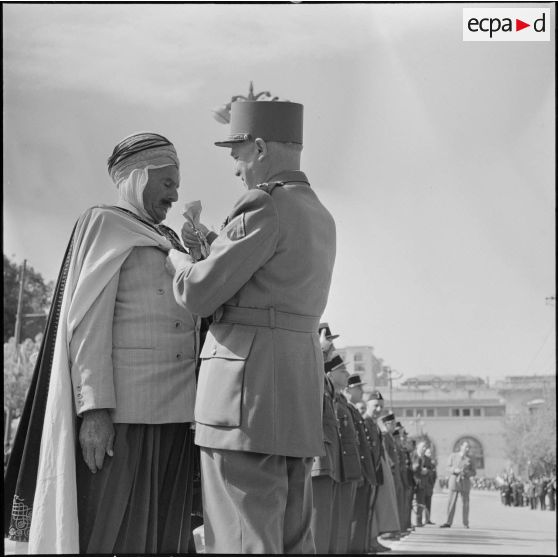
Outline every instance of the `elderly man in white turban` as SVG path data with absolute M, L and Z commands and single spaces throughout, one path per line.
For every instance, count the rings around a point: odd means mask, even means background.
M 29 540 L 30 553 L 141 554 L 168 554 L 188 552 L 192 495 L 192 424 L 195 393 L 195 370 L 199 328 L 197 318 L 175 302 L 171 278 L 165 270 L 165 259 L 170 248 L 183 249 L 174 231 L 160 224 L 177 198 L 179 183 L 179 161 L 173 145 L 161 135 L 141 132 L 119 142 L 108 162 L 108 170 L 119 191 L 118 205 L 90 207 L 77 221 L 56 290 L 48 326 L 16 444 L 14 462 L 10 463 L 14 497 L 10 492 L 9 537 L 21 541 Z

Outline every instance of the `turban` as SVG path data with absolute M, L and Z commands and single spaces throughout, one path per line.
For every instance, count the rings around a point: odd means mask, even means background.
M 148 170 L 174 165 L 179 167 L 179 161 L 175 148 L 167 138 L 158 134 L 147 132 L 143 132 L 130 135 L 119 142 L 108 160 L 108 171 L 113 181 L 117 186 L 119 191 L 120 205 L 135 212 L 144 219 L 151 222 L 152 218 L 146 211 L 143 205 L 143 192 L 148 181 Z
M 149 165 L 153 168 L 159 168 L 164 166 L 173 165 L 179 166 L 179 161 L 175 148 L 169 140 L 161 135 L 149 132 L 141 132 L 129 136 L 120 141 L 114 149 L 112 154 L 108 160 L 108 171 L 114 183 L 117 184 L 122 180 L 128 177 L 134 169 L 143 169 Z

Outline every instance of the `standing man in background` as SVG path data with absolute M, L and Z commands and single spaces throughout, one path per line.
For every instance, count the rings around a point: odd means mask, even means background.
M 213 240 L 208 258 L 196 263 L 178 251 L 171 251 L 167 261 L 169 272 L 174 275 L 174 292 L 177 302 L 199 316 L 214 316 L 201 353 L 202 360 L 195 411 L 197 445 L 201 446 L 201 459 L 205 540 L 207 553 L 309 554 L 315 551 L 311 530 L 312 500 L 311 472 L 313 457 L 325 453 L 322 436 L 323 362 L 318 333 L 319 321 L 327 302 L 335 255 L 336 233 L 333 218 L 317 197 L 301 167 L 303 105 L 277 101 L 239 101 L 232 103 L 230 136 L 216 145 L 230 148 L 236 174 L 248 190 L 236 203 L 219 234 Z
M 448 508 L 448 512 L 446 522 L 439 527 L 443 528 L 447 528 L 451 527 L 453 521 L 458 495 L 460 494 L 463 502 L 462 515 L 463 524 L 465 528 L 469 528 L 469 497 L 471 486 L 470 478 L 476 475 L 476 470 L 472 459 L 469 455 L 470 447 L 468 441 L 463 441 L 460 447 L 460 451 L 450 454 L 448 461 L 447 470 L 450 476 L 448 487 L 449 491 Z

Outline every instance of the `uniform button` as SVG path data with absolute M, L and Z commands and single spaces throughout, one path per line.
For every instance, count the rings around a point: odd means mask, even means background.
M 212 355 L 215 356 L 217 352 L 217 348 L 215 346 L 212 351 Z
M 182 324 L 180 321 L 176 321 L 174 325 L 175 325 L 175 328 L 180 328 Z
M 159 295 L 163 295 L 165 292 L 165 290 L 161 288 L 157 289 L 157 294 Z
M 346 451 L 343 451 L 343 455 L 346 455 Z
M 78 393 L 77 396 L 78 400 L 82 399 L 83 398 L 82 394 Z
M 181 359 L 183 355 L 182 353 L 177 353 L 176 356 L 177 359 Z

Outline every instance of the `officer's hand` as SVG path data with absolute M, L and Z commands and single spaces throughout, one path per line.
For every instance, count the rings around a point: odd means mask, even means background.
M 192 249 L 198 248 L 202 245 L 199 237 L 194 230 L 192 223 L 188 221 L 185 221 L 182 227 L 181 231 L 181 235 L 183 242 L 184 246 L 191 250 Z M 206 239 L 209 233 L 209 229 L 201 223 L 197 227 L 198 231 L 202 233 Z
M 176 270 L 183 267 L 187 267 L 187 265 L 192 263 L 193 259 L 189 255 L 175 249 L 171 249 L 168 253 L 165 263 L 165 268 L 170 275 L 174 277 Z
M 98 469 L 101 470 L 104 462 L 105 453 L 112 457 L 113 456 L 114 430 L 113 424 L 107 409 L 97 409 L 88 411 L 83 414 L 83 419 L 79 435 L 79 439 L 84 460 L 92 473 L 96 473 Z
M 327 339 L 326 334 L 326 330 L 324 327 L 320 332 L 320 341 L 321 349 L 323 353 L 327 353 L 330 349 L 332 346 L 332 341 Z

